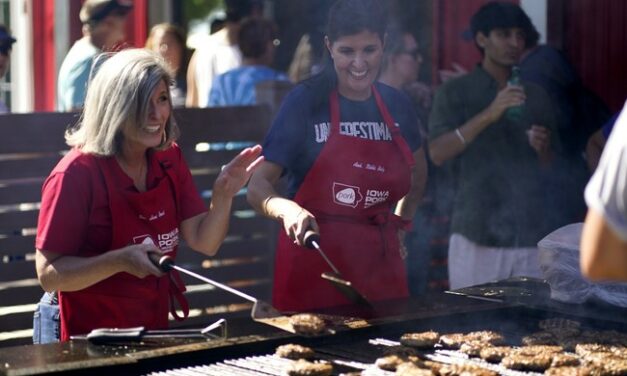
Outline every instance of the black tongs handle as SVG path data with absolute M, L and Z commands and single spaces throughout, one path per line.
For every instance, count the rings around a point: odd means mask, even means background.
M 168 272 L 172 270 L 174 266 L 174 261 L 170 256 L 161 254 L 156 252 L 149 252 L 148 255 L 149 258 L 155 266 L 157 266 L 160 270 L 164 272 Z
M 320 235 L 316 232 L 310 229 L 306 231 L 304 239 L 305 245 L 308 248 L 317 250 L 323 258 L 327 264 L 333 271 L 335 274 L 340 275 L 339 271 L 322 250 L 320 246 Z

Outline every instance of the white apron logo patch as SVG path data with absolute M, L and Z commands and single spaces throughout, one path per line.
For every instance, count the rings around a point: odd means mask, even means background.
M 179 242 L 179 232 L 178 228 L 174 228 L 174 229 L 167 233 L 157 234 L 157 241 L 154 240 L 153 237 L 148 234 L 133 237 L 133 244 L 152 244 L 159 248 L 163 253 L 172 252 Z
M 381 190 L 367 189 L 366 196 L 364 204 L 364 208 L 368 208 L 379 203 L 386 202 L 389 196 L 389 191 L 385 190 Z
M 335 182 L 333 184 L 333 199 L 335 203 L 340 205 L 353 207 L 354 208 L 362 201 L 363 197 L 360 191 L 359 187 L 344 184 Z

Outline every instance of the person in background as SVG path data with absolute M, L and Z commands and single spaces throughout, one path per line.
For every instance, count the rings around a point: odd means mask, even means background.
M 162 55 L 174 73 L 175 80 L 170 87 L 172 103 L 175 108 L 185 106 L 185 96 L 187 91 L 186 76 L 187 68 L 191 52 L 186 46 L 186 36 L 184 31 L 179 27 L 175 25 L 167 23 L 162 23 L 153 26 L 147 39 L 145 47 Z
M 436 93 L 429 123 L 429 151 L 432 161 L 438 166 L 454 164 L 455 194 L 452 212 L 449 248 L 449 270 L 450 288 L 455 289 L 516 276 L 543 277 L 539 266 L 537 241 L 554 229 L 543 219 L 550 205 L 545 201 L 544 186 L 544 174 L 550 173 L 553 161 L 559 149 L 559 139 L 555 136 L 555 118 L 548 95 L 538 86 L 524 82 L 517 85 L 508 85 L 508 81 L 525 48 L 526 37 L 535 30 L 529 18 L 519 6 L 505 2 L 490 2 L 480 8 L 471 18 L 471 28 L 475 43 L 482 54 L 482 61 L 467 75 L 447 81 Z M 518 112 L 509 112 L 514 107 Z
M 4 25 L 0 24 L 0 80 L 4 77 L 8 71 L 10 64 L 10 58 L 12 46 L 17 40 L 10 34 L 8 29 Z M 9 110 L 4 102 L 0 99 L 0 114 L 7 113 L 9 112 Z
M 625 106 L 617 119 L 603 152 L 599 165 L 585 190 L 585 198 L 589 208 L 584 224 L 581 241 L 581 249 L 580 264 L 583 275 L 593 280 L 613 280 L 627 282 L 627 106 Z
M 407 94 L 412 100 L 419 118 L 419 125 L 425 149 L 427 137 L 427 119 L 431 103 L 431 91 L 428 86 L 418 81 L 419 72 L 422 59 L 416 39 L 410 32 L 395 25 L 388 28 L 381 71 L 379 81 Z M 408 255 L 406 261 L 408 274 L 409 288 L 412 295 L 420 295 L 426 291 L 429 279 L 431 259 L 431 247 L 429 243 L 434 230 L 431 220 L 435 206 L 433 198 L 435 186 L 433 176 L 435 169 L 429 165 L 426 190 L 420 205 L 413 220 L 413 229 L 407 233 L 405 240 Z
M 79 16 L 82 23 L 83 37 L 74 43 L 62 62 L 57 81 L 58 88 L 57 97 L 57 111 L 71 111 L 80 109 L 83 105 L 90 75 L 94 65 L 94 58 L 102 52 L 110 50 L 125 39 L 125 25 L 128 12 L 132 9 L 132 1 L 126 0 L 87 0 L 83 3 Z
M 299 84 L 286 97 L 264 143 L 265 160 L 251 178 L 248 191 L 248 200 L 257 211 L 270 218 L 282 223 L 275 259 L 273 291 L 273 305 L 280 310 L 299 311 L 350 303 L 330 283 L 319 276 L 330 268 L 318 253 L 304 248 L 306 231 L 311 230 L 320 234 L 320 245 L 328 257 L 347 280 L 372 301 L 408 297 L 407 277 L 403 259 L 405 252 L 402 246 L 404 234 L 421 199 L 426 177 L 426 166 L 416 114 L 409 98 L 391 87 L 376 82 L 383 55 L 387 11 L 383 0 L 337 0 L 329 11 L 325 42 L 327 52 L 326 65 L 320 73 Z M 288 178 L 288 193 L 282 197 L 274 187 L 283 174 Z
M 408 94 L 416 104 L 416 109 L 420 118 L 420 124 L 423 137 L 426 137 L 426 126 L 428 114 L 431 108 L 432 96 L 431 89 L 425 84 L 418 81 L 418 77 L 423 58 L 420 52 L 418 44 L 413 34 L 396 26 L 388 28 L 387 33 L 384 55 L 379 81 L 404 92 Z
M 263 8 L 263 0 L 225 0 L 226 18 L 223 28 L 208 37 L 206 41 L 200 45 L 192 55 L 187 72 L 187 86 L 186 107 L 206 107 L 208 103 L 208 96 L 216 76 L 241 65 L 241 53 L 238 47 L 238 36 L 240 23 L 243 18 L 261 16 Z
M 242 20 L 238 35 L 239 47 L 243 57 L 242 66 L 228 71 L 216 77 L 209 93 L 208 107 L 223 106 L 252 105 L 256 103 L 255 85 L 263 81 L 270 81 L 274 80 L 287 81 L 287 76 L 283 73 L 270 68 L 273 62 L 276 48 L 278 41 L 276 37 L 276 25 L 271 21 L 258 17 Z
M 550 97 L 556 117 L 557 132 L 553 135 L 562 144 L 562 152 L 554 162 L 553 172 L 547 178 L 545 189 L 546 194 L 554 204 L 545 214 L 553 223 L 553 228 L 558 228 L 571 223 L 580 222 L 585 218 L 586 206 L 583 193 L 590 176 L 590 171 L 584 158 L 587 142 L 591 135 L 605 123 L 611 115 L 603 101 L 584 85 L 576 70 L 561 51 L 546 44 L 538 44 L 539 34 L 535 32 L 526 37 L 526 49 L 519 64 L 522 79 L 540 86 Z
M 182 293 L 184 286 L 178 274 L 161 272 L 150 259 L 150 254 L 176 256 L 179 239 L 183 239 L 192 249 L 210 256 L 216 253 L 227 232 L 233 196 L 245 185 L 254 169 L 262 161 L 260 145 L 245 149 L 224 167 L 216 179 L 209 209 L 205 205 L 193 182 L 191 173 L 176 142 L 178 128 L 174 119 L 168 86 L 172 79 L 169 67 L 160 55 L 145 49 L 129 49 L 117 53 L 104 61 L 90 84 L 80 122 L 66 133 L 66 141 L 72 148 L 55 167 L 43 185 L 36 241 L 36 265 L 39 282 L 45 291 L 58 291 L 61 314 L 61 340 L 102 327 L 124 328 L 142 326 L 148 329 L 167 328 L 169 311 L 177 319 L 182 319 L 174 309 L 176 299 L 186 316 L 187 305 Z

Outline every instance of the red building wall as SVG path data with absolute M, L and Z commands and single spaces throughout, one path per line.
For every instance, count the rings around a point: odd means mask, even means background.
M 605 0 L 560 0 L 550 2 L 550 10 L 556 14 L 561 14 L 561 43 L 565 52 L 581 76 L 585 85 L 599 95 L 609 106 L 614 111 L 619 111 L 627 98 L 627 1 Z

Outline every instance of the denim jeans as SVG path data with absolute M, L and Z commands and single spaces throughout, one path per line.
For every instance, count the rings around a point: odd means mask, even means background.
M 60 312 L 58 302 L 57 293 L 55 292 L 50 293 L 45 292 L 37 305 L 33 318 L 33 344 L 42 344 L 59 342 L 60 336 Z

